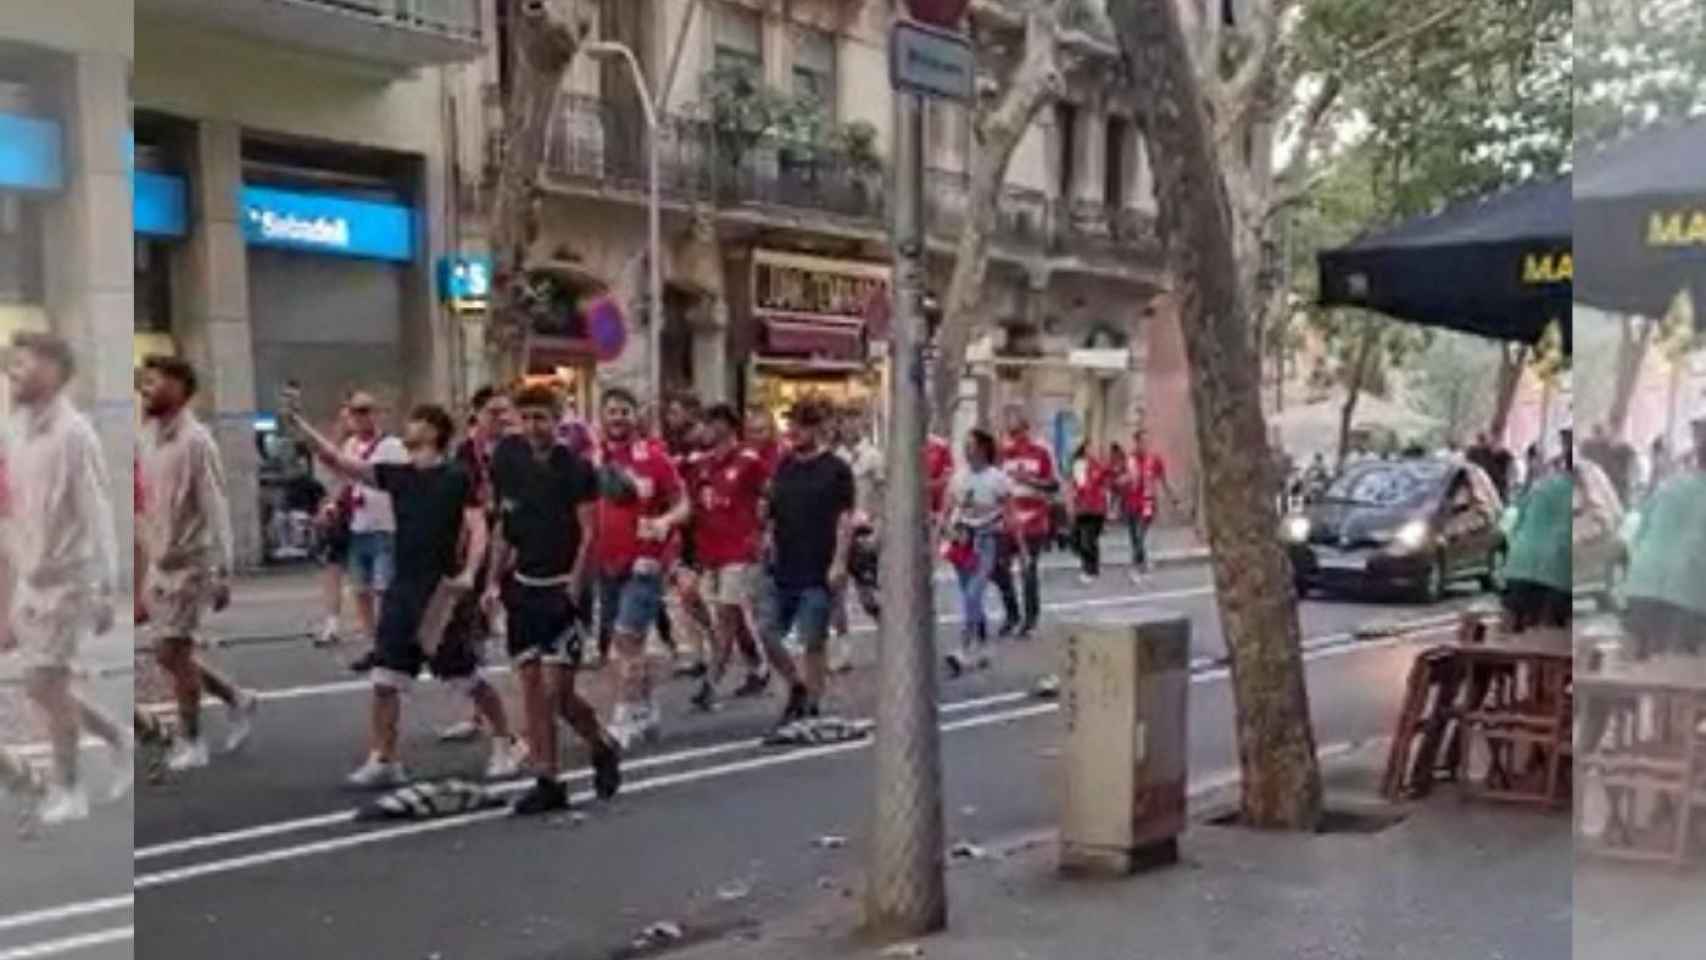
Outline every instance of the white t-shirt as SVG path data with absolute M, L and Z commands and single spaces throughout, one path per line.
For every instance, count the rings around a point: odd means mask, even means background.
M 356 484 L 353 495 L 355 500 L 351 516 L 351 533 L 381 532 L 396 533 L 396 523 L 390 495 L 371 487 Z M 376 464 L 403 464 L 409 461 L 407 450 L 399 439 L 393 436 L 383 436 L 365 458 L 366 462 Z M 368 451 L 371 441 L 352 436 L 345 441 L 343 453 L 348 457 L 359 458 Z
M 1002 469 L 991 465 L 979 471 L 963 470 L 956 474 L 951 486 L 949 504 L 955 512 L 955 522 L 978 529 L 988 529 L 1000 525 L 1006 503 L 1012 492 L 1012 483 Z

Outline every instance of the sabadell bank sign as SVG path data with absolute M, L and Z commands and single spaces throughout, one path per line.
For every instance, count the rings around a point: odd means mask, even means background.
M 332 255 L 406 262 L 414 260 L 415 240 L 414 212 L 410 207 L 330 193 L 298 191 L 246 185 L 240 191 L 243 233 L 248 244 Z

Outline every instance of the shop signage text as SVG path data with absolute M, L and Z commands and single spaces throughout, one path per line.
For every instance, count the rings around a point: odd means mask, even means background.
M 1647 243 L 1652 247 L 1706 247 L 1706 208 L 1690 210 L 1686 209 L 1655 211 L 1650 214 Z
M 1567 252 L 1554 254 L 1529 254 L 1524 257 L 1522 272 L 1522 282 L 1526 285 L 1543 285 L 1567 282 L 1573 280 L 1573 255 Z
M 850 263 L 843 270 L 833 261 L 809 261 L 805 259 L 770 259 L 760 256 L 754 263 L 754 305 L 760 310 L 856 322 L 862 322 L 873 300 L 888 296 L 888 280 L 885 272 Z
M 322 193 L 299 192 L 266 187 L 243 186 L 240 193 L 243 235 L 250 244 L 345 256 L 407 262 L 414 258 L 414 213 L 409 207 Z
M 63 187 L 63 164 L 61 130 L 59 124 L 51 120 L 17 115 L 0 114 L 0 187 L 20 190 L 57 191 Z

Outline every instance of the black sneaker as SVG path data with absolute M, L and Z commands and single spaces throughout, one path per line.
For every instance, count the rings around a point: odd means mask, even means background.
M 802 684 L 795 684 L 790 690 L 788 700 L 777 726 L 782 727 L 798 721 L 806 717 L 809 706 L 810 696 L 808 689 Z
M 734 691 L 733 696 L 742 699 L 763 696 L 768 692 L 771 680 L 769 672 L 749 672 L 740 687 Z
M 945 663 L 950 677 L 957 678 L 961 676 L 965 669 L 965 660 L 962 654 L 958 651 L 952 651 L 945 655 Z
M 690 701 L 692 706 L 701 712 L 708 713 L 714 711 L 716 699 L 714 687 L 709 680 L 702 680 L 699 688 Z
M 594 772 L 593 781 L 595 794 L 601 801 L 609 801 L 619 793 L 622 783 L 620 749 L 613 744 L 607 742 L 592 752 L 592 763 Z
M 1018 625 L 1013 621 L 1009 620 L 1004 622 L 997 635 L 998 639 L 1006 639 L 1018 632 Z
M 354 673 L 363 674 L 371 672 L 376 667 L 376 651 L 369 651 L 349 664 L 349 670 Z
M 512 813 L 519 816 L 530 816 L 565 810 L 569 808 L 568 794 L 564 784 L 554 778 L 539 777 L 529 791 L 517 799 L 512 808 Z

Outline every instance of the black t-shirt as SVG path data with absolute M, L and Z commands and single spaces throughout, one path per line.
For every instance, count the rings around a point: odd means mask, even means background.
M 849 464 L 830 451 L 808 457 L 792 456 L 781 461 L 771 484 L 768 510 L 774 526 L 773 576 L 780 587 L 796 589 L 827 586 L 827 574 L 834 559 L 838 519 L 854 506 L 854 480 Z
M 491 474 L 498 516 L 506 540 L 515 549 L 516 571 L 527 578 L 548 579 L 570 574 L 584 535 L 576 513 L 577 507 L 598 499 L 598 478 L 588 461 L 559 444 L 552 446 L 543 458 L 536 455 L 528 442 L 520 437 L 508 437 L 501 441 L 491 457 Z
M 378 488 L 392 496 L 397 527 L 396 540 L 396 577 L 399 582 L 420 586 L 430 586 L 442 577 L 453 576 L 462 568 L 458 554 L 465 510 L 478 505 L 475 487 L 468 474 L 461 466 L 449 461 L 434 467 L 421 468 L 411 464 L 373 464 Z

